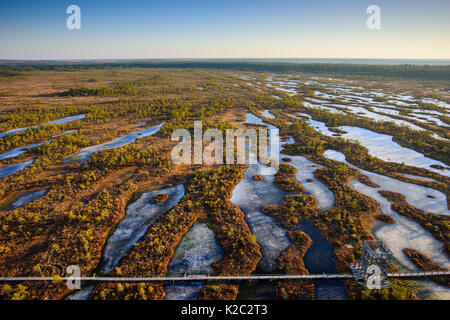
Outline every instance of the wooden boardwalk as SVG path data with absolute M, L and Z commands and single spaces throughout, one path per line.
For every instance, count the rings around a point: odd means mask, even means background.
M 78 277 L 60 277 L 56 278 L 50 277 L 0 277 L 0 282 L 12 282 L 35 281 L 48 281 L 59 280 L 63 281 L 72 280 L 103 282 L 159 282 L 163 281 L 174 282 L 197 281 L 238 281 L 261 280 L 313 280 L 317 279 L 322 280 L 351 279 L 356 278 L 351 274 L 308 274 L 306 275 L 257 275 L 235 276 L 220 276 L 198 275 L 190 275 L 179 277 L 172 277 L 168 276 L 162 277 Z M 389 278 L 418 278 L 434 276 L 450 276 L 450 271 L 430 271 L 428 272 L 413 272 L 391 273 L 387 274 Z

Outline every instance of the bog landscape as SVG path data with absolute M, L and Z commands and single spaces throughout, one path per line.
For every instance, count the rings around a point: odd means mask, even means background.
M 354 275 L 353 266 L 361 262 L 364 243 L 379 243 L 391 256 L 388 273 L 447 271 L 450 267 L 450 77 L 450 66 L 334 64 L 255 62 L 186 62 L 34 63 L 0 66 L 0 277 L 50 277 L 49 281 L 0 281 L 0 299 L 75 299 L 79 300 L 172 299 L 450 299 L 449 277 L 389 278 L 389 285 L 371 290 L 356 278 L 304 280 L 287 279 L 259 280 L 140 281 L 107 282 L 81 281 L 81 288 L 70 289 L 63 280 L 68 274 L 67 266 L 78 266 L 82 277 L 161 277 L 344 274 Z M 173 163 L 172 150 L 179 142 L 171 138 L 175 129 L 185 129 L 194 135 L 194 121 L 201 121 L 203 133 L 212 128 L 224 134 L 230 129 L 259 129 L 278 130 L 279 139 L 277 169 L 271 174 L 260 173 L 266 163 Z M 246 148 L 246 158 L 256 155 Z M 204 148 L 212 142 L 203 141 Z

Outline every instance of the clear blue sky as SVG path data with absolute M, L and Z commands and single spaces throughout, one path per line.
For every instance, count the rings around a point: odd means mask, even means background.
M 80 59 L 103 58 L 385 58 L 450 59 L 450 0 L 411 0 L 407 1 L 391 0 L 271 0 L 159 0 L 98 1 L 94 0 L 76 1 L 54 0 L 27 1 L 19 0 L 9 1 L 0 0 L 0 58 L 19 59 Z M 81 7 L 81 30 L 67 30 L 66 25 L 66 7 L 75 3 Z M 366 25 L 366 9 L 372 3 L 381 7 L 381 30 L 367 30 Z

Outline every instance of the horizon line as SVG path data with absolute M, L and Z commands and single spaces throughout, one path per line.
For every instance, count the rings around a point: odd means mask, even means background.
M 8 60 L 9 61 L 62 61 L 75 60 L 79 61 L 88 60 L 283 60 L 329 60 L 427 60 L 431 61 L 446 60 L 450 60 L 450 58 L 380 58 L 364 58 L 352 57 L 348 58 L 334 57 L 169 57 L 147 58 L 115 58 L 103 57 L 101 58 L 29 58 L 25 59 L 21 58 L 0 58 L 0 61 Z

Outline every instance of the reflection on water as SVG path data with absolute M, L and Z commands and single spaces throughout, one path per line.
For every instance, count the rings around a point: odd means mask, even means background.
M 361 169 L 349 163 L 345 159 L 345 155 L 335 150 L 327 150 L 324 154 L 324 156 L 330 159 L 343 162 L 352 167 L 355 168 L 370 178 L 372 181 L 380 186 L 379 190 L 383 189 L 403 194 L 406 198 L 406 201 L 412 205 L 424 211 L 437 214 L 449 215 L 450 211 L 447 206 L 447 200 L 445 195 L 441 192 L 434 189 L 402 181 Z
M 141 129 L 124 136 L 118 138 L 112 141 L 97 145 L 85 148 L 80 151 L 76 154 L 68 157 L 64 161 L 69 162 L 73 159 L 80 160 L 84 163 L 92 153 L 99 151 L 119 148 L 135 142 L 137 139 L 146 137 L 154 134 L 158 132 L 164 124 L 163 122 L 162 124 L 149 128 Z
M 304 187 L 306 191 L 306 194 L 311 194 L 317 199 L 318 203 L 317 207 L 321 210 L 327 210 L 333 207 L 335 199 L 333 193 L 321 182 L 314 177 L 314 173 L 317 169 L 322 167 L 322 166 L 310 161 L 302 156 L 289 156 L 293 161 L 286 163 L 297 168 L 296 178 Z
M 23 193 L 19 198 L 12 202 L 11 207 L 12 210 L 16 209 L 25 205 L 43 196 L 48 193 L 48 190 L 37 190 L 33 191 L 28 191 Z
M 262 258 L 258 266 L 258 270 L 264 273 L 279 272 L 277 260 L 281 253 L 287 249 L 291 242 L 287 235 L 288 230 L 278 225 L 275 219 L 264 214 L 260 211 L 263 206 L 280 204 L 287 193 L 279 189 L 273 184 L 274 175 L 266 175 L 262 181 L 254 181 L 253 176 L 259 172 L 260 163 L 256 165 L 250 165 L 244 174 L 244 178 L 234 189 L 230 201 L 238 206 L 244 212 L 246 221 L 261 247 Z M 299 224 L 299 228 L 303 229 L 313 239 L 313 244 L 307 254 L 308 258 L 307 267 L 311 267 L 312 273 L 319 270 L 313 263 L 319 264 L 328 269 L 336 271 L 334 250 L 311 222 L 304 222 Z M 274 297 L 276 284 L 259 281 L 251 284 L 241 285 L 239 299 L 258 297 L 261 299 Z M 323 283 L 317 282 L 317 299 L 347 299 L 345 286 L 342 282 Z M 310 175 L 318 167 L 311 167 L 315 164 L 302 157 L 290 157 L 294 160 L 290 163 L 299 169 L 297 177 L 300 181 Z M 335 199 L 325 186 L 321 187 L 317 182 L 308 186 L 308 191 L 320 195 L 321 207 L 331 207 Z M 246 123 L 253 123 L 264 124 L 261 119 L 249 113 Z
M 170 262 L 168 268 L 168 276 L 201 275 L 215 275 L 215 270 L 211 264 L 220 260 L 223 255 L 223 251 L 216 239 L 215 234 L 205 223 L 196 223 L 183 238 L 176 250 L 173 257 Z M 164 289 L 166 293 L 165 299 L 170 300 L 192 300 L 198 298 L 198 293 L 203 286 L 202 282 L 186 282 L 180 283 L 178 282 L 173 284 L 167 284 Z
M 28 145 L 20 147 L 15 148 L 9 151 L 2 154 L 0 154 L 0 160 L 2 160 L 16 157 L 22 154 L 27 152 L 27 149 L 29 149 L 37 147 L 46 143 L 47 142 L 51 142 L 53 138 L 54 138 L 69 134 L 76 132 L 75 130 L 71 130 L 57 135 L 52 136 L 52 138 L 47 141 Z
M 261 247 L 262 258 L 258 265 L 259 270 L 267 273 L 276 271 L 278 268 L 278 263 L 277 259 L 280 255 L 291 243 L 287 235 L 286 229 L 278 225 L 276 219 L 266 215 L 261 212 L 262 206 L 280 204 L 287 193 L 277 188 L 273 183 L 275 178 L 273 174 L 269 175 L 263 175 L 263 180 L 257 182 L 252 178 L 262 172 L 268 172 L 268 167 L 259 163 L 249 165 L 245 172 L 242 181 L 235 186 L 230 201 L 238 206 L 245 213 L 245 219 L 251 230 L 252 234 L 256 236 L 257 240 Z M 268 126 L 270 130 L 277 129 L 275 126 L 266 124 L 259 117 L 247 112 L 245 123 L 260 124 Z
M 103 265 L 100 271 L 103 275 L 112 271 L 129 248 L 141 238 L 145 233 L 148 227 L 162 215 L 169 211 L 184 195 L 184 185 L 178 185 L 174 187 L 157 190 L 144 193 L 134 202 L 128 206 L 125 217 L 117 225 L 115 230 L 107 240 L 103 254 Z M 163 203 L 154 203 L 153 200 L 158 194 L 168 194 L 169 198 Z
M 320 274 L 324 273 L 333 274 L 337 273 L 336 268 L 336 258 L 334 249 L 323 236 L 313 223 L 304 220 L 299 223 L 298 228 L 307 234 L 311 238 L 312 242 L 310 247 L 303 258 L 305 266 L 311 274 Z M 315 298 L 318 300 L 344 300 L 348 298 L 345 283 L 341 280 L 314 280 L 315 288 Z
M 56 124 L 64 124 L 73 121 L 83 119 L 87 116 L 83 115 L 80 115 L 72 116 L 56 120 L 51 121 L 43 125 Z M 4 132 L 0 133 L 0 138 L 5 136 L 14 135 L 20 132 L 22 132 L 28 130 L 28 127 L 23 127 L 21 128 L 14 129 Z M 37 126 L 31 127 L 34 129 L 40 128 L 38 124 Z
M 274 179 L 273 175 L 264 176 L 263 181 L 254 181 L 253 176 L 259 174 L 259 168 L 260 164 L 256 165 L 249 165 L 248 169 L 245 171 L 243 180 L 234 188 L 230 201 L 239 207 L 245 213 L 245 219 L 251 230 L 252 234 L 256 236 L 257 240 L 261 247 L 261 252 L 263 256 L 258 266 L 262 271 L 267 273 L 276 271 L 278 267 L 278 263 L 277 259 L 284 250 L 291 244 L 288 238 L 286 229 L 278 225 L 276 219 L 266 215 L 261 212 L 262 206 L 280 204 L 284 199 L 285 192 L 277 188 L 273 183 Z
M 33 160 L 29 160 L 29 161 L 22 162 L 17 164 L 13 164 L 3 167 L 0 168 L 0 178 L 2 178 L 13 174 L 27 167 L 33 163 Z
M 401 146 L 392 140 L 392 136 L 378 133 L 363 128 L 348 126 L 341 126 L 337 128 L 346 132 L 341 137 L 343 138 L 356 140 L 369 150 L 369 154 L 382 160 L 399 163 L 422 168 L 439 173 L 443 175 L 450 176 L 450 170 L 441 170 L 430 167 L 432 165 L 439 165 L 444 167 L 448 167 L 444 163 L 424 156 L 424 155 L 411 149 L 406 148 Z M 335 133 L 329 130 L 323 122 L 312 120 L 310 116 L 302 113 L 297 114 L 308 117 L 307 123 L 309 123 L 321 133 L 328 136 L 333 136 Z
M 130 204 L 127 208 L 125 217 L 117 224 L 116 228 L 107 241 L 103 252 L 101 266 L 99 270 L 100 274 L 105 275 L 109 273 L 116 267 L 120 260 L 133 244 L 137 242 L 145 233 L 149 226 L 161 216 L 167 212 L 180 201 L 184 194 L 184 185 L 176 185 L 178 186 L 143 193 L 136 201 Z M 67 299 L 72 300 L 86 300 L 96 285 L 90 285 L 68 296 Z M 163 203 L 154 203 L 154 198 L 160 194 L 168 194 L 169 198 Z

